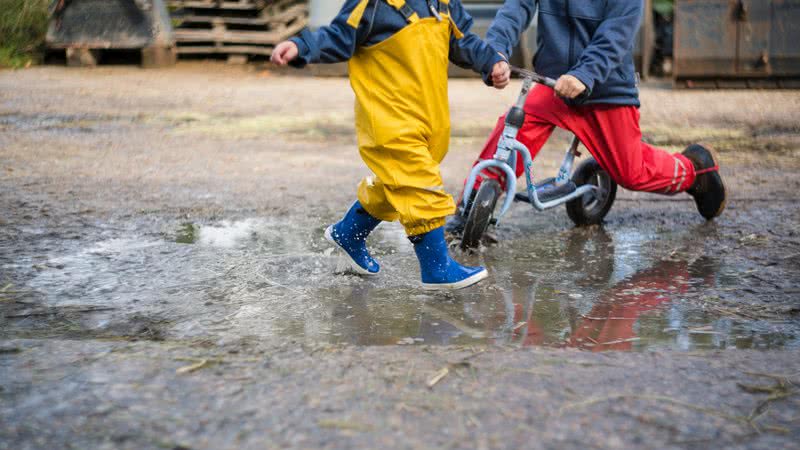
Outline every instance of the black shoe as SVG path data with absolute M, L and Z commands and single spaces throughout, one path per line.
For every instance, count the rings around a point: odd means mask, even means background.
M 710 220 L 720 215 L 726 207 L 726 189 L 723 181 L 719 173 L 719 159 L 715 150 L 694 143 L 681 153 L 690 160 L 691 160 L 697 173 L 694 183 L 687 191 L 695 200 L 698 210 L 703 217 Z

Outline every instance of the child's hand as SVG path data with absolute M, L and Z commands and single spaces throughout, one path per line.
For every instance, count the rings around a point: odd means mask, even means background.
M 562 75 L 557 81 L 554 90 L 557 96 L 568 99 L 574 99 L 582 94 L 587 88 L 579 79 L 571 75 Z
M 500 61 L 494 65 L 492 73 L 492 78 L 493 86 L 497 89 L 504 89 L 508 85 L 510 81 L 511 71 L 510 65 L 505 61 Z
M 282 66 L 286 65 L 297 57 L 299 53 L 297 45 L 291 41 L 285 41 L 278 44 L 273 51 L 271 58 L 272 63 Z

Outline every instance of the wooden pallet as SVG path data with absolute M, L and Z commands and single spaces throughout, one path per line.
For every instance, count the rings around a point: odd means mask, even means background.
M 178 54 L 213 54 L 269 56 L 276 44 L 296 34 L 308 24 L 308 6 L 304 0 L 241 0 L 237 1 L 225 0 L 174 0 L 169 3 L 174 11 L 173 18 L 177 25 L 174 32 Z
M 210 9 L 233 10 L 245 11 L 260 10 L 264 8 L 268 2 L 265 0 L 171 0 L 168 6 L 175 8 L 189 8 Z

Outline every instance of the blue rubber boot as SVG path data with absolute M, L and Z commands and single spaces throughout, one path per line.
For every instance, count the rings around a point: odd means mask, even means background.
M 422 235 L 409 237 L 414 246 L 420 265 L 423 288 L 431 290 L 454 290 L 468 287 L 479 282 L 489 275 L 484 267 L 464 267 L 450 257 L 444 235 L 444 228 L 440 227 Z
M 371 216 L 362 206 L 359 201 L 356 201 L 341 221 L 328 227 L 325 232 L 325 237 L 328 241 L 342 249 L 346 254 L 351 269 L 356 273 L 362 275 L 377 275 L 380 271 L 380 266 L 371 256 L 366 247 L 366 238 L 377 226 L 381 221 Z

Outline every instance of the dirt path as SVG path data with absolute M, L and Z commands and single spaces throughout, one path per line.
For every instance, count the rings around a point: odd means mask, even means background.
M 706 447 L 791 448 L 800 437 L 798 382 L 800 341 L 800 208 L 795 198 L 800 185 L 800 91 L 673 91 L 656 84 L 643 87 L 642 127 L 647 140 L 676 151 L 698 139 L 720 148 L 732 197 L 725 215 L 711 224 L 700 220 L 690 199 L 623 192 L 603 228 L 573 230 L 562 209 L 538 214 L 517 205 L 496 233 L 500 243 L 460 259 L 489 266 L 491 282 L 458 294 L 428 295 L 417 290 L 414 254 L 397 225 L 382 226 L 370 242 L 387 271 L 378 281 L 332 274 L 337 259 L 322 239 L 322 231 L 353 199 L 355 184 L 366 173 L 354 148 L 351 93 L 346 80 L 283 76 L 254 68 L 234 69 L 221 65 L 180 65 L 175 70 L 145 71 L 128 68 L 73 70 L 52 67 L 0 72 L 0 424 L 0 448 L 249 448 L 278 447 L 539 448 Z M 516 95 L 516 86 L 498 93 L 471 79 L 452 82 L 453 146 L 443 168 L 447 188 L 454 193 L 495 120 Z M 535 162 L 541 177 L 554 173 L 569 136 L 559 131 Z M 432 390 L 425 384 L 441 375 Z
M 479 448 L 791 448 L 798 440 L 800 361 L 797 352 L 713 352 L 701 355 L 682 353 L 592 353 L 565 351 L 439 347 L 265 346 L 259 343 L 205 347 L 180 343 L 128 343 L 47 340 L 6 342 L 2 350 L 22 352 L 0 357 L 2 389 L 0 448 L 16 449 L 37 448 Z

